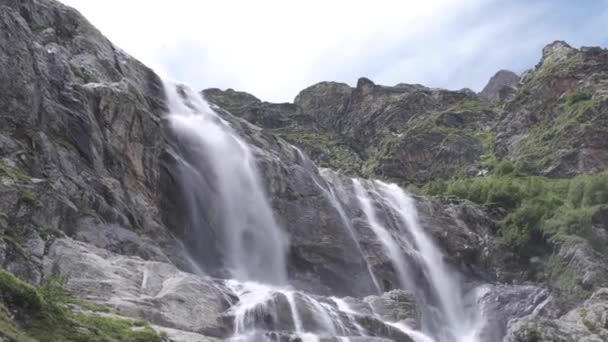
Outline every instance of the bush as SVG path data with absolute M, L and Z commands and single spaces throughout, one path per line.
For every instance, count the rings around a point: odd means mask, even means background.
M 457 197 L 503 210 L 504 217 L 500 223 L 498 243 L 520 263 L 525 263 L 531 256 L 541 256 L 549 251 L 550 241 L 560 241 L 554 238 L 564 236 L 577 236 L 588 240 L 599 251 L 603 253 L 606 247 L 598 244 L 590 225 L 592 214 L 600 207 L 608 204 L 608 171 L 588 176 L 579 176 L 572 179 L 553 179 L 537 176 L 514 176 L 514 169 L 510 163 L 500 163 L 495 174 L 487 177 L 460 179 L 430 183 L 421 188 L 422 194 Z
M 515 168 L 511 162 L 507 161 L 502 161 L 500 162 L 499 162 L 495 169 L 495 173 L 498 175 L 502 176 L 512 174 L 515 170 Z

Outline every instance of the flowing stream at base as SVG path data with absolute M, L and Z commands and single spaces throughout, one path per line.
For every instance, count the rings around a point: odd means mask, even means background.
M 354 210 L 345 210 L 344 205 L 356 205 L 362 212 L 369 229 L 383 247 L 399 279 L 400 287 L 414 294 L 422 313 L 421 332 L 404 323 L 385 320 L 368 305 L 363 312 L 353 307 L 344 299 L 311 295 L 298 291 L 288 284 L 287 269 L 288 240 L 282 228 L 277 224 L 259 175 L 251 148 L 238 136 L 229 123 L 220 118 L 202 97 L 186 87 L 166 84 L 169 125 L 175 137 L 180 184 L 188 210 L 188 239 L 211 239 L 210 246 L 219 246 L 218 250 L 200 265 L 220 263 L 233 279 L 226 281 L 224 285 L 239 300 L 229 300 L 231 307 L 227 313 L 234 320 L 234 334 L 230 341 L 287 341 L 296 336 L 305 341 L 350 341 L 352 337 L 379 336 L 396 341 L 435 342 L 477 342 L 476 333 L 483 321 L 475 313 L 474 305 L 463 302 L 464 295 L 457 275 L 444 264 L 442 253 L 419 225 L 414 200 L 396 185 L 379 182 L 354 179 L 349 189 L 332 172 L 321 172 L 321 177 L 313 178 L 337 212 L 364 259 L 370 276 L 378 292 L 382 292 L 376 275 L 359 242 L 360 238 L 352 224 Z M 195 243 L 184 241 L 193 256 L 201 248 Z M 335 193 L 339 190 L 355 201 L 345 202 Z M 214 206 L 207 216 L 198 213 L 208 210 L 205 206 Z M 212 203 L 207 200 L 210 192 L 216 196 Z M 420 275 L 424 279 L 414 279 L 413 274 Z M 420 271 L 412 273 L 413 265 Z

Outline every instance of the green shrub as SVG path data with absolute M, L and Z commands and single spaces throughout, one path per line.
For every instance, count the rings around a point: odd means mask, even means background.
M 591 94 L 581 91 L 576 91 L 567 95 L 565 98 L 565 103 L 568 105 L 572 105 L 577 103 L 583 101 L 591 100 L 592 97 Z
M 559 241 L 561 236 L 577 236 L 590 241 L 592 246 L 602 253 L 606 253 L 606 247 L 598 243 L 591 228 L 591 218 L 595 210 L 602 206 L 608 205 L 608 171 L 593 175 L 576 177 L 572 179 L 553 179 L 537 176 L 517 176 L 510 164 L 501 164 L 495 174 L 485 177 L 461 179 L 428 183 L 419 190 L 422 194 L 437 195 L 467 199 L 476 203 L 501 209 L 505 217 L 500 221 L 497 241 L 519 264 L 534 256 L 541 256 L 549 252 L 551 241 Z
M 495 169 L 495 174 L 500 175 L 502 176 L 511 174 L 515 171 L 515 167 L 514 166 L 511 162 L 507 161 L 502 161 L 497 164 L 497 165 Z

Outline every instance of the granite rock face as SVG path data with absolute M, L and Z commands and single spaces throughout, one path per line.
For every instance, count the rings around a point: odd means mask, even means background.
M 162 84 L 154 72 L 117 48 L 74 10 L 54 1 L 7 1 L 0 2 L 0 23 L 2 30 L 0 41 L 0 119 L 3 123 L 0 132 L 0 147 L 2 235 L 14 242 L 23 241 L 26 250 L 32 252 L 33 258 L 21 258 L 18 245 L 11 244 L 3 266 L 36 283 L 40 276 L 40 248 L 44 249 L 44 241 L 52 236 L 67 234 L 115 251 L 157 260 L 167 260 L 172 251 L 170 247 L 163 251 L 157 246 L 171 244 L 172 239 L 162 222 L 158 204 L 160 197 L 160 156 L 163 150 L 163 132 L 161 122 L 163 107 Z

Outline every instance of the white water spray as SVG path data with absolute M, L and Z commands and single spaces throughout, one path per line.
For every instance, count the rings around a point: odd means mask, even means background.
M 187 88 L 169 84 L 165 86 L 169 113 L 167 119 L 179 144 L 188 145 L 187 154 L 175 156 L 189 174 L 181 180 L 187 191 L 185 195 L 192 212 L 212 206 L 211 219 L 199 220 L 198 215 L 191 222 L 201 230 L 212 230 L 219 235 L 221 262 L 238 280 L 231 280 L 226 284 L 239 299 L 229 310 L 234 317 L 235 325 L 234 341 L 253 341 L 264 340 L 264 332 L 281 326 L 282 333 L 292 331 L 304 341 L 318 341 L 322 338 L 336 338 L 347 342 L 349 337 L 337 335 L 365 336 L 367 332 L 357 321 L 357 314 L 342 300 L 334 298 L 332 303 L 298 292 L 287 286 L 286 256 L 288 243 L 282 229 L 277 225 L 263 189 L 251 148 L 239 137 L 228 123 L 220 118 L 200 96 Z M 442 254 L 419 226 L 413 200 L 396 186 L 383 183 L 353 180 L 355 194 L 372 230 L 384 247 L 404 287 L 411 289 L 415 287 L 408 274 L 406 255 L 415 254 L 439 308 L 434 327 L 441 327 L 441 331 L 433 334 L 437 342 L 476 342 L 476 329 L 478 320 L 463 309 L 462 295 L 458 280 L 444 264 Z M 359 240 L 341 203 L 333 189 L 335 185 L 328 175 L 322 174 L 328 186 L 317 183 L 337 211 L 364 258 Z M 400 322 L 381 322 L 387 326 L 392 326 L 411 336 L 417 342 L 434 341 L 426 335 L 411 329 Z M 376 204 L 383 209 L 382 214 L 397 217 L 398 227 L 385 226 L 376 212 Z M 281 316 L 287 306 L 293 327 L 285 327 Z M 377 289 L 378 283 L 366 258 L 370 275 Z
M 397 213 L 402 222 L 399 228 L 405 228 L 413 240 L 415 246 L 421 257 L 423 271 L 429 279 L 429 283 L 433 288 L 449 330 L 442 339 L 453 338 L 460 342 L 477 342 L 477 330 L 483 325 L 475 311 L 467 312 L 463 300 L 463 293 L 459 277 L 445 264 L 443 255 L 430 238 L 420 226 L 414 200 L 395 184 L 388 184 L 377 181 L 381 192 L 390 208 Z
M 219 227 L 213 227 L 221 239 L 225 265 L 239 280 L 253 280 L 271 284 L 283 284 L 287 283 L 286 268 L 287 240 L 274 218 L 260 181 L 255 161 L 249 146 L 238 137 L 228 123 L 220 118 L 200 95 L 185 87 L 166 83 L 165 88 L 169 113 L 168 120 L 179 141 L 194 147 L 199 153 L 189 158 L 196 158 L 198 163 L 207 165 L 213 179 L 212 183 L 216 189 L 215 197 L 203 194 L 208 201 L 217 201 L 219 205 Z M 195 193 L 201 184 L 185 184 Z M 196 235 L 187 238 L 196 239 Z M 209 229 L 204 226 L 199 229 Z
M 395 184 L 388 184 L 378 181 L 369 182 L 367 190 L 359 180 L 353 179 L 354 189 L 371 228 L 385 248 L 390 259 L 398 274 L 403 286 L 422 297 L 425 292 L 420 290 L 408 273 L 404 258 L 405 254 L 393 233 L 406 245 L 409 253 L 415 257 L 417 264 L 421 269 L 426 281 L 431 288 L 430 298 L 418 298 L 419 302 L 426 306 L 425 325 L 431 329 L 427 333 L 435 337 L 438 342 L 478 342 L 478 330 L 482 327 L 483 322 L 474 308 L 467 308 L 463 300 L 464 294 L 461 288 L 459 277 L 444 263 L 442 253 L 420 226 L 414 200 Z M 374 199 L 386 212 L 397 217 L 396 229 L 390 231 L 379 222 L 373 204 Z M 431 303 L 437 303 L 438 308 L 433 309 Z M 425 336 L 419 335 L 419 339 L 424 340 Z
M 316 184 L 323 192 L 338 213 L 349 234 L 355 243 L 359 253 L 363 258 L 366 264 L 367 270 L 371 280 L 378 294 L 383 292 L 378 280 L 373 271 L 369 262 L 364 254 L 357 235 L 350 220 L 347 216 L 344 209 L 337 196 L 333 187 L 338 183 L 336 187 L 341 188 L 342 186 L 338 177 L 336 177 L 332 171 L 328 169 L 321 169 L 320 174 L 325 181 L 329 186 L 326 188 L 320 184 L 313 178 Z
M 372 200 L 360 180 L 356 179 L 353 179 L 353 184 L 355 193 L 361 205 L 361 208 L 366 216 L 371 229 L 384 247 L 396 271 L 402 286 L 409 286 L 410 282 L 408 276 L 407 268 L 405 267 L 403 251 L 391 234 L 379 221 L 377 217 L 376 212 L 373 206 Z

